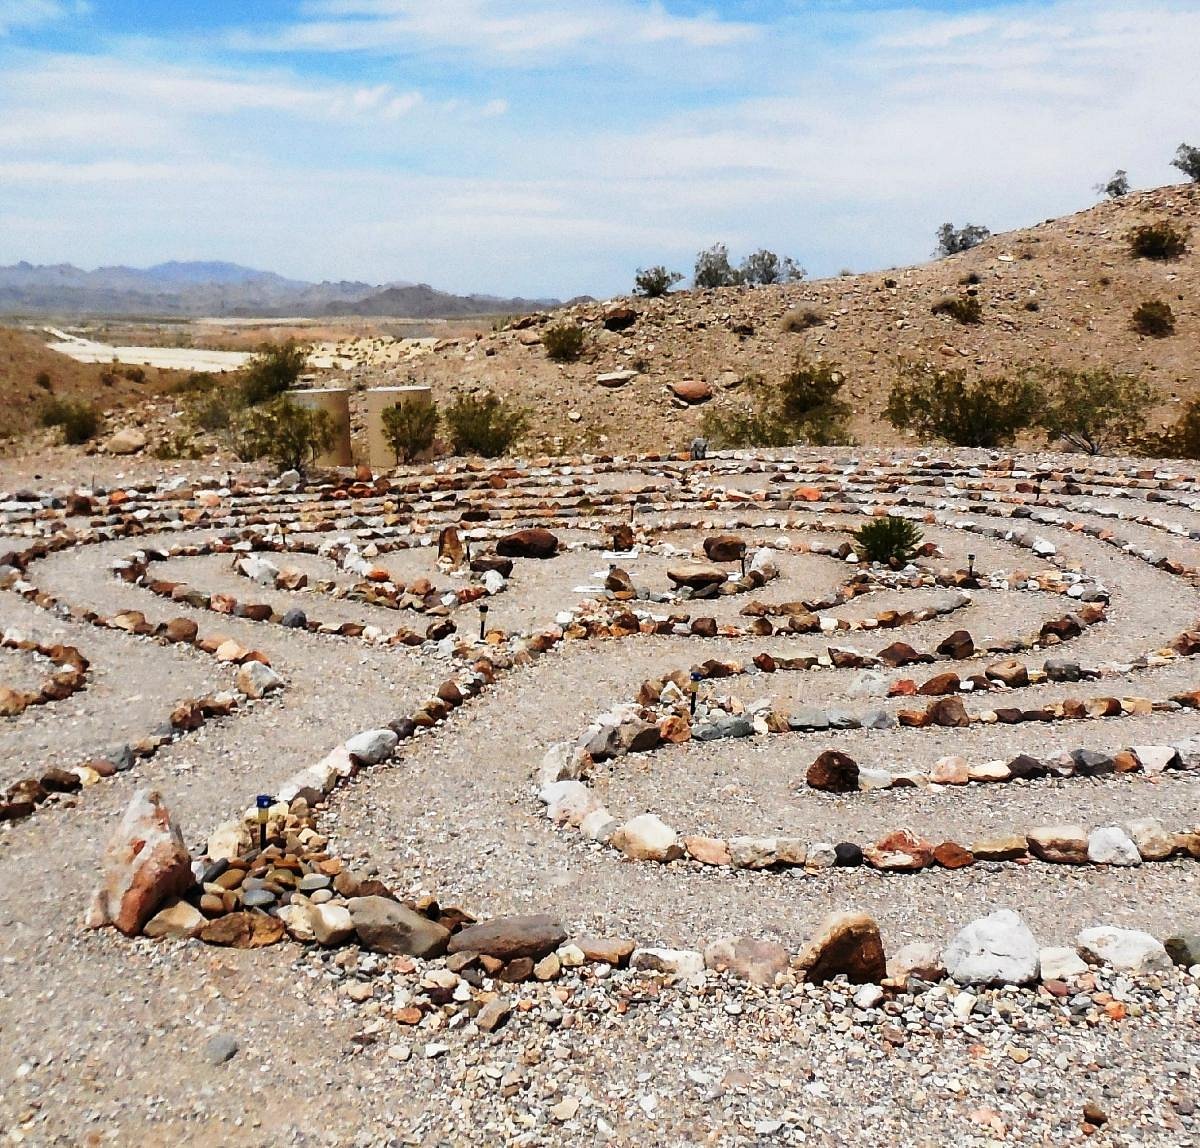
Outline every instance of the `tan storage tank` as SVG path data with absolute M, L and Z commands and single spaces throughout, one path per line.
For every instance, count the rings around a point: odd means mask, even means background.
M 366 392 L 367 408 L 366 424 L 368 463 L 373 469 L 388 469 L 395 466 L 395 454 L 384 436 L 383 413 L 387 408 L 405 403 L 432 404 L 432 389 L 424 386 L 398 386 L 371 389 Z
M 321 410 L 328 414 L 335 426 L 335 440 L 329 451 L 317 456 L 316 462 L 319 467 L 344 467 L 353 465 L 349 407 L 349 391 L 344 388 L 334 388 L 322 389 L 314 388 L 289 391 L 286 396 L 298 406 L 311 410 Z

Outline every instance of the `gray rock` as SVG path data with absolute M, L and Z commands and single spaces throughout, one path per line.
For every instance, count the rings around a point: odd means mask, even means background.
M 1133 866 L 1142 864 L 1142 858 L 1136 843 L 1118 826 L 1109 826 L 1094 829 L 1089 835 L 1087 852 L 1088 860 L 1094 864 L 1121 866 Z
M 290 608 L 282 617 L 280 623 L 284 628 L 305 629 L 307 626 L 307 617 L 304 611 L 298 608 Z
M 203 1055 L 207 1063 L 213 1066 L 219 1066 L 231 1060 L 238 1053 L 240 1046 L 238 1040 L 230 1034 L 217 1034 L 206 1042 Z
M 1082 677 L 1082 669 L 1078 662 L 1064 658 L 1050 658 L 1045 661 L 1043 668 L 1047 676 L 1051 681 L 1060 682 L 1079 682 Z
M 829 728 L 829 719 L 824 709 L 810 705 L 801 705 L 794 710 L 788 719 L 789 727 L 793 730 L 823 730 Z
M 345 744 L 347 752 L 362 763 L 369 765 L 377 764 L 387 759 L 395 749 L 399 739 L 395 731 L 385 728 L 361 732 L 348 739 Z
M 1118 972 L 1141 973 L 1170 967 L 1171 959 L 1162 943 L 1148 933 L 1108 926 L 1101 926 L 1083 930 L 1077 937 L 1077 948 L 1084 959 L 1108 965 Z
M 1011 910 L 1001 910 L 973 922 L 960 931 L 943 953 L 943 963 L 949 975 L 960 984 L 1001 984 L 1021 985 L 1035 982 L 1039 973 L 1039 948 L 1033 935 L 1021 917 Z
M 347 904 L 355 930 L 363 946 L 378 952 L 421 957 L 438 956 L 445 952 L 450 938 L 450 932 L 439 924 L 395 902 L 380 896 L 352 898 Z
M 523 958 L 538 960 L 557 949 L 566 939 L 566 931 L 554 917 L 547 915 L 513 915 L 494 919 L 469 926 L 455 935 L 449 946 L 450 952 L 473 952 L 507 961 Z

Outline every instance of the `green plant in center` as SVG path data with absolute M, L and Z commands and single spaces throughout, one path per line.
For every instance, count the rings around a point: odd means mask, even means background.
M 871 562 L 892 565 L 903 565 L 912 561 L 922 540 L 922 533 L 917 524 L 907 518 L 887 515 L 882 517 L 875 517 L 861 527 L 853 536 L 859 558 Z

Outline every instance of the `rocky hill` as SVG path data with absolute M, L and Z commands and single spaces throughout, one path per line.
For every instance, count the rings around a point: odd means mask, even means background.
M 756 375 L 777 381 L 798 355 L 838 362 L 848 375 L 847 394 L 855 408 L 852 430 L 863 443 L 884 445 L 906 441 L 880 418 L 899 360 L 929 360 L 983 375 L 1004 374 L 1029 364 L 1102 365 L 1142 373 L 1160 388 L 1165 403 L 1151 414 L 1154 424 L 1173 417 L 1180 401 L 1200 392 L 1200 185 L 1180 185 L 1139 193 L 1030 228 L 996 236 L 969 252 L 921 266 L 784 286 L 678 292 L 659 300 L 631 299 L 576 306 L 518 321 L 502 331 L 442 344 L 407 371 L 408 380 L 430 384 L 442 400 L 463 389 L 487 388 L 516 398 L 534 410 L 541 444 L 620 450 L 683 448 L 698 431 L 705 406 L 727 407 L 747 401 L 744 379 Z M 1183 259 L 1165 263 L 1132 257 L 1127 236 L 1138 225 L 1160 219 L 1191 230 L 1194 239 Z M 581 362 L 561 366 L 548 360 L 539 338 L 545 326 L 565 322 L 581 324 L 588 335 L 588 348 Z M 1174 311 L 1177 332 L 1169 338 L 1145 338 L 1131 329 L 1131 312 L 1145 300 L 1165 300 Z M 982 305 L 982 323 L 970 327 L 931 310 L 940 299 L 975 292 Z M 810 309 L 821 322 L 801 332 L 784 331 L 785 315 Z M 675 389 L 710 398 L 697 403 L 677 398 Z M 628 380 L 598 378 L 624 372 Z

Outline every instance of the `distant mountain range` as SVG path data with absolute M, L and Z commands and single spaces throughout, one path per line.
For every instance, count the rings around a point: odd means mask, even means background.
M 449 318 L 501 313 L 521 313 L 558 307 L 561 301 L 550 299 L 533 300 L 476 295 L 462 296 L 438 291 L 426 285 L 399 282 L 377 285 L 354 281 L 310 283 L 225 262 L 168 262 L 144 269 L 119 266 L 86 271 L 69 264 L 39 265 L 24 262 L 0 267 L 0 315 L 195 317 L 319 317 L 351 315 L 408 318 Z

